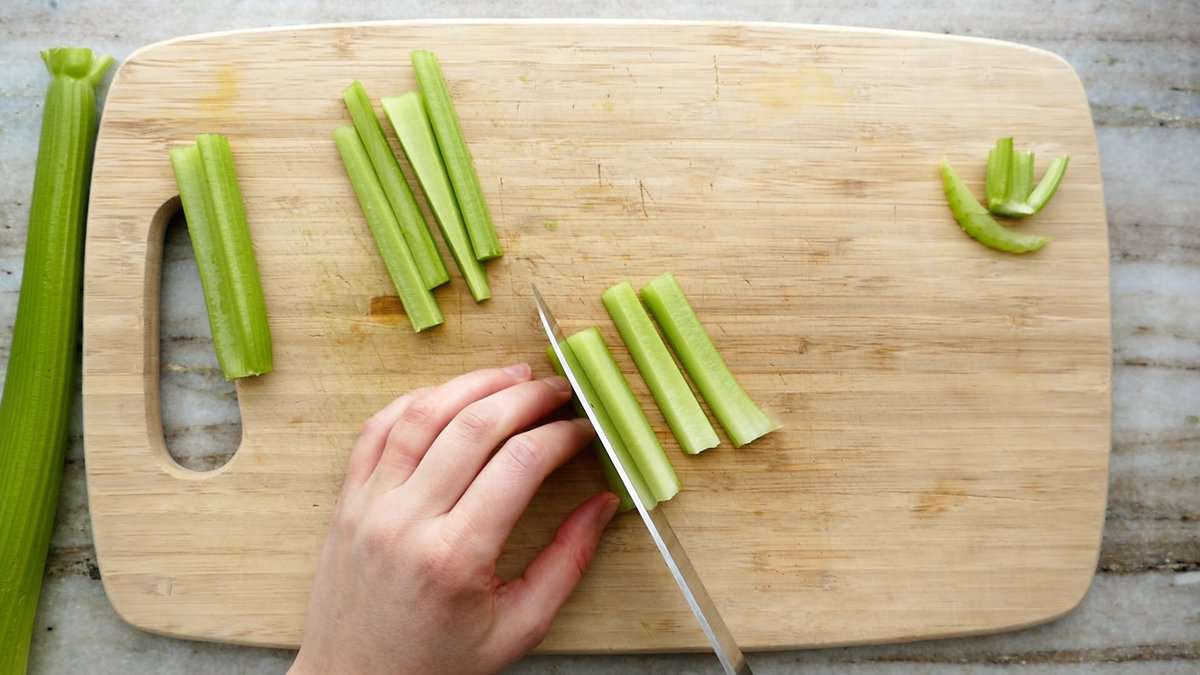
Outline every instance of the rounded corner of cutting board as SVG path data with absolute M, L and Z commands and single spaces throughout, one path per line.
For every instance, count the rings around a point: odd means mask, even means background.
M 597 298 L 606 281 L 661 267 L 664 247 L 675 246 L 671 264 L 749 391 L 786 417 L 786 431 L 757 447 L 672 459 L 686 484 L 677 529 L 736 635 L 755 650 L 916 639 L 1002 630 L 1050 620 L 1073 607 L 1094 568 L 1107 474 L 1110 372 L 1106 233 L 1094 134 L 1085 100 L 1066 88 L 1061 58 L 1020 45 L 913 33 L 764 24 L 558 22 L 552 32 L 534 22 L 393 22 L 207 34 L 154 43 L 134 53 L 117 76 L 96 156 L 106 178 L 95 182 L 89 217 L 84 405 L 89 497 L 107 593 L 130 625 L 170 636 L 277 646 L 297 643 L 313 557 L 337 491 L 340 449 L 369 412 L 404 387 L 425 385 L 464 369 L 519 356 L 540 364 L 544 346 L 525 293 L 534 271 L 568 328 L 608 321 Z M 163 469 L 148 445 L 147 360 L 130 348 L 132 332 L 146 330 L 146 223 L 173 188 L 164 149 L 172 138 L 235 127 L 238 159 L 267 295 L 296 303 L 272 328 L 278 347 L 273 378 L 239 394 L 248 445 L 220 476 L 186 481 Z M 336 93 L 353 77 L 364 78 L 375 97 L 413 84 L 403 65 L 413 42 L 446 50 L 448 68 L 476 62 L 480 74 L 461 74 L 463 121 L 485 179 L 508 255 L 491 264 L 497 293 L 487 305 L 473 306 L 459 280 L 439 292 L 448 326 L 418 339 L 369 309 L 389 288 L 333 151 L 321 151 L 344 112 Z M 966 157 L 1000 134 L 1014 132 L 1059 141 L 1073 153 L 1068 178 L 1037 224 L 1056 238 L 1039 259 L 994 256 L 956 230 L 936 181 L 936 157 L 951 144 Z M 628 573 L 657 561 L 635 521 L 610 529 L 611 548 L 564 611 L 545 648 L 554 652 L 700 650 L 705 645 L 669 578 Z M 569 466 L 522 523 L 515 546 L 528 555 L 596 481 L 592 466 Z M 631 598 L 652 616 L 641 623 L 612 618 L 613 598 Z M 317 99 L 281 128 L 280 106 L 295 106 L 295 90 Z M 882 597 L 918 606 L 903 619 L 877 610 Z M 1025 423 L 1020 437 L 987 416 L 1000 408 Z M 262 56 L 299 46 L 307 60 L 265 63 Z M 988 75 L 1021 95 L 953 89 L 984 86 Z M 914 72 L 894 78 L 898 48 Z M 289 531 L 267 551 L 253 543 Z M 988 517 L 1009 528 L 994 536 Z M 634 112 L 612 102 L 641 101 Z

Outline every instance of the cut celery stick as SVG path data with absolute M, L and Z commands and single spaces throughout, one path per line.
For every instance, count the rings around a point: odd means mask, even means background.
M 594 327 L 569 336 L 567 341 L 596 392 L 599 400 L 606 410 L 653 496 L 660 502 L 668 500 L 679 491 L 679 482 L 674 470 L 637 400 L 599 333 Z
M 29 215 L 23 268 L 0 409 L 0 674 L 26 674 L 29 652 L 58 503 L 70 426 L 78 358 L 85 220 L 97 115 L 95 89 L 113 63 L 111 56 L 97 56 L 88 48 L 55 48 L 40 53 L 51 78 L 43 100 L 41 128 Z M 13 101 L 15 109 L 34 111 L 32 98 L 24 105 Z
M 719 439 L 687 382 L 680 371 L 633 288 L 628 282 L 623 282 L 608 289 L 602 296 L 603 302 L 680 446 L 687 454 L 696 454 L 719 444 Z
M 432 289 L 449 281 L 449 275 L 426 223 L 403 175 L 401 168 L 386 139 L 381 125 L 363 85 L 357 79 L 343 91 L 343 98 L 358 134 L 402 232 L 427 289 Z
M 225 377 L 229 380 L 268 373 L 273 369 L 272 343 L 262 288 L 231 148 L 226 137 L 215 134 L 200 134 L 193 145 L 174 148 L 169 152 L 204 293 L 215 352 Z
M 683 365 L 735 446 L 741 447 L 770 432 L 780 428 L 778 424 L 751 400 L 732 374 L 687 300 L 681 288 L 672 275 L 666 274 L 653 280 L 642 289 L 641 298 L 654 316 Z
M 1036 251 L 1045 246 L 1049 241 L 1047 237 L 1016 232 L 1004 227 L 995 221 L 984 207 L 977 202 L 974 196 L 948 163 L 942 162 L 941 169 L 944 192 L 954 218 L 964 232 L 987 247 L 1010 253 L 1024 253 Z
M 354 127 L 344 126 L 335 130 L 334 139 L 363 213 L 414 331 L 418 332 L 443 323 L 443 316 L 433 295 L 426 285 L 401 232 L 362 142 Z
M 1069 164 L 1069 155 L 1056 159 L 1050 164 L 1038 185 L 1029 196 L 1027 202 L 1035 214 L 1043 209 L 1056 192 Z
M 558 343 L 585 395 L 589 401 L 604 432 L 621 461 L 647 509 L 652 509 L 657 503 L 647 486 L 643 477 L 624 442 L 577 358 L 565 340 Z M 633 509 L 634 505 L 616 469 L 600 441 L 596 439 L 593 443 L 593 449 L 599 460 L 610 489 L 620 497 L 620 510 L 625 511 Z M 547 352 L 552 366 L 559 375 L 565 377 L 565 373 L 552 347 L 548 347 Z M 572 402 L 578 416 L 586 418 L 586 414 L 577 398 L 573 398 Z
M 475 301 L 480 302 L 492 297 L 485 270 L 476 257 L 466 230 L 460 217 L 460 213 L 419 94 L 414 91 L 399 96 L 382 98 L 382 106 L 420 183 L 443 234 L 444 239 L 464 278 Z
M 1013 148 L 1013 137 L 1006 137 L 997 140 L 995 148 L 989 153 L 986 176 L 985 191 L 989 209 L 996 208 L 1003 204 L 1009 192 L 1009 179 Z
M 411 59 L 426 109 L 464 221 L 477 259 L 486 260 L 501 257 L 502 251 L 469 149 L 462 134 L 460 122 L 436 55 L 429 51 L 418 50 L 412 52 Z

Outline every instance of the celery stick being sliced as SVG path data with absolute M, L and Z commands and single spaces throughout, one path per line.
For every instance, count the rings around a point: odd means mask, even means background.
M 411 59 L 427 112 L 477 259 L 486 260 L 501 257 L 502 251 L 471 155 L 462 133 L 460 121 L 447 87 L 439 61 L 434 53 L 423 50 L 411 52 Z
M 680 371 L 633 288 L 628 282 L 623 282 L 608 289 L 602 296 L 602 300 L 673 433 L 684 452 L 695 455 L 719 444 L 719 439 L 687 382 Z
M 200 134 L 193 145 L 174 148 L 169 153 L 189 231 L 205 298 L 215 351 L 225 377 L 230 380 L 269 373 L 273 368 L 272 343 L 262 288 L 231 148 L 226 137 L 215 134 Z
M 559 345 L 588 401 L 592 403 L 592 408 L 615 452 L 621 459 L 623 465 L 647 509 L 653 509 L 657 502 L 651 493 L 611 418 L 604 407 L 582 366 L 566 341 L 561 341 Z M 620 511 L 627 511 L 634 508 L 634 504 L 612 462 L 598 438 L 593 443 L 593 449 L 599 460 L 610 489 L 620 497 Z M 556 373 L 565 377 L 565 373 L 552 347 L 548 347 L 547 352 L 550 362 Z M 577 398 L 573 398 L 572 402 L 578 416 L 586 418 L 586 414 Z
M 741 447 L 778 428 L 779 424 L 753 402 L 730 371 L 699 320 L 679 285 L 671 274 L 665 274 L 651 281 L 641 291 L 641 298 L 654 316 L 683 365 L 735 446 Z
M 450 279 L 429 229 L 408 185 L 398 162 L 384 135 L 381 125 L 363 85 L 357 79 L 343 91 L 343 98 L 358 134 L 402 232 L 409 249 L 427 288 L 432 289 L 445 283 Z
M 443 323 L 443 317 L 435 299 L 425 283 L 405 241 L 363 144 L 354 127 L 344 126 L 335 130 L 334 139 L 366 220 L 414 331 L 418 332 Z
M 679 482 L 674 470 L 637 400 L 599 333 L 594 327 L 569 336 L 567 342 L 597 394 L 598 399 L 606 410 L 647 485 L 651 494 L 660 502 L 668 500 L 679 491 Z
M 475 301 L 480 302 L 492 297 L 485 270 L 476 257 L 469 237 L 461 219 L 458 206 L 418 92 L 408 92 L 399 96 L 382 98 L 382 106 L 420 183 L 443 234 L 444 239 L 464 278 Z
M 95 90 L 114 60 L 96 56 L 87 48 L 48 49 L 41 54 L 51 78 L 43 104 L 41 133 L 29 215 L 23 272 L 0 408 L 0 673 L 25 673 L 59 495 L 69 430 L 76 369 L 81 303 L 85 215 L 97 115 Z

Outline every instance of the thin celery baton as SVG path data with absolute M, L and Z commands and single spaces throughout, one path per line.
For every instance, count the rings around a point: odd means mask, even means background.
M 567 342 L 582 367 L 583 371 L 595 390 L 597 398 L 609 415 L 621 439 L 652 494 L 659 502 L 668 500 L 678 493 L 680 485 L 676 474 L 641 407 L 599 333 L 594 327 L 568 336 Z
M 686 370 L 735 446 L 741 447 L 778 428 L 778 423 L 763 411 L 748 395 L 731 372 L 705 330 L 673 275 L 667 274 L 650 281 L 641 291 L 641 298 L 655 318 Z
M 411 59 L 425 106 L 476 257 L 480 260 L 495 259 L 503 254 L 470 151 L 463 135 L 459 118 L 437 57 L 433 52 L 418 50 L 411 53 Z
M 685 453 L 696 454 L 720 444 L 718 437 L 683 375 L 680 371 L 633 288 L 628 282 L 622 282 L 605 291 L 601 299 L 674 435 Z
M 435 288 L 449 281 L 449 274 L 442 260 L 428 226 L 417 204 L 394 154 L 384 135 L 382 127 L 362 83 L 355 80 L 343 92 L 343 100 L 351 116 L 355 128 L 369 158 L 414 260 L 428 289 Z
M 399 96 L 382 98 L 382 106 L 419 181 L 440 227 L 445 241 L 475 301 L 480 303 L 492 296 L 485 269 L 477 259 L 462 219 L 419 93 L 414 91 Z
M 426 285 L 395 220 L 394 215 L 355 127 L 343 126 L 334 131 L 334 139 L 363 213 L 414 331 L 418 332 L 443 323 L 443 316 L 433 295 Z

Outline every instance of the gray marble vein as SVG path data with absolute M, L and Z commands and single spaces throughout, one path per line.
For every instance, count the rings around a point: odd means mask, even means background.
M 992 2 L 987 0 L 854 3 L 674 0 L 659 3 L 527 0 L 500 2 L 435 0 L 387 3 L 215 0 L 205 3 L 8 0 L 0 5 L 0 239 L 0 370 L 6 363 L 16 303 L 45 77 L 35 52 L 48 46 L 79 43 L 122 57 L 143 45 L 180 34 L 273 25 L 421 17 L 587 17 L 767 20 L 869 26 L 963 34 L 1017 41 L 1058 52 L 1077 70 L 1086 88 L 1098 131 L 1110 228 L 1113 314 L 1113 448 L 1108 513 L 1097 576 L 1081 607 L 1061 621 L 1016 633 L 958 640 L 754 655 L 757 672 L 882 674 L 943 673 L 1193 673 L 1200 669 L 1200 188 L 1200 4 L 1192 0 L 1150 2 L 1085 0 Z M 175 640 L 138 632 L 117 619 L 103 593 L 90 536 L 80 430 L 76 417 L 33 653 L 32 673 L 283 673 L 292 653 Z M 164 425 L 172 453 L 186 466 L 202 469 L 222 464 L 241 436 L 235 395 L 217 371 L 186 231 L 177 226 L 168 233 L 164 265 L 162 358 Z M 532 657 L 513 667 L 513 673 L 716 673 L 715 662 L 702 655 Z

